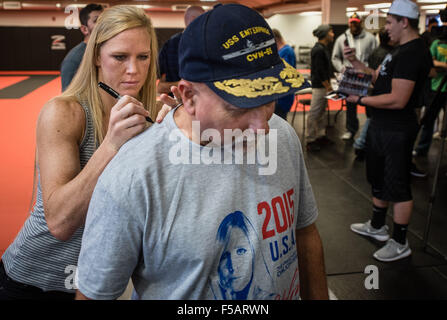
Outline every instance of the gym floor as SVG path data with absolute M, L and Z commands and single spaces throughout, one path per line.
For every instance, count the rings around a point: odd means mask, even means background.
M 441 167 L 427 244 L 424 248 L 424 235 L 435 168 L 441 141 L 435 140 L 427 158 L 416 159 L 418 166 L 428 172 L 428 178 L 413 178 L 413 193 L 415 205 L 408 235 L 413 255 L 397 262 L 383 263 L 376 260 L 371 255 L 384 244 L 355 234 L 349 228 L 350 224 L 370 219 L 372 208 L 369 186 L 365 178 L 365 163 L 355 159 L 352 143 L 341 140 L 340 136 L 344 131 L 344 112 L 339 113 L 335 123 L 335 115 L 340 108 L 340 103 L 330 103 L 330 124 L 327 130 L 328 136 L 334 143 L 315 153 L 304 151 L 307 167 L 319 210 L 317 224 L 323 242 L 328 283 L 332 299 L 347 300 L 406 299 L 447 299 L 447 212 L 447 156 L 445 152 Z M 39 111 L 46 101 L 60 93 L 60 79 L 57 72 L 0 72 L 0 145 L 2 152 L 0 171 L 0 256 L 13 240 L 28 215 L 32 191 L 35 147 L 35 128 Z M 293 126 L 303 142 L 303 107 L 299 106 L 289 113 L 288 120 L 291 124 L 295 112 Z M 388 211 L 387 225 L 392 229 L 392 210 Z M 359 118 L 362 124 L 365 119 L 363 108 L 359 108 Z M 371 281 L 371 267 L 379 277 Z

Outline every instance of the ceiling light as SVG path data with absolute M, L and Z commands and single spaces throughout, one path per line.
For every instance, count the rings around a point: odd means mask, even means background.
M 377 4 L 372 4 L 364 5 L 364 8 L 367 9 L 374 9 L 389 8 L 391 5 L 391 3 L 375 3 Z
M 323 13 L 320 11 L 305 11 L 307 12 L 302 12 L 298 14 L 301 16 L 315 16 L 320 15 Z
M 426 5 L 419 7 L 423 10 L 436 10 L 434 9 L 441 10 L 443 9 L 447 6 L 445 5 L 440 4 L 436 5 Z
M 417 3 L 447 3 L 447 1 L 445 0 L 417 0 Z
M 358 9 L 358 7 L 347 7 L 346 10 L 348 12 L 357 11 Z
M 154 6 L 148 5 L 134 5 L 135 7 L 143 9 L 149 9 L 153 7 Z

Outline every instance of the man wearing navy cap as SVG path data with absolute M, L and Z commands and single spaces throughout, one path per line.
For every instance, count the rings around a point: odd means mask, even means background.
M 280 59 L 271 29 L 262 16 L 244 5 L 219 5 L 195 19 L 184 31 L 179 46 L 180 81 L 178 87 L 184 105 L 173 109 L 160 124 L 156 124 L 124 145 L 99 179 L 90 203 L 78 266 L 78 298 L 115 299 L 124 291 L 131 276 L 139 297 L 145 299 L 328 299 L 321 241 L 315 225 L 317 210 L 304 162 L 299 140 L 293 128 L 284 120 L 273 114 L 275 100 L 302 88 L 307 84 L 298 72 Z
M 372 219 L 365 223 L 351 224 L 351 230 L 359 234 L 373 238 L 380 241 L 387 241 L 386 245 L 373 254 L 374 258 L 386 262 L 398 260 L 410 256 L 411 252 L 406 235 L 412 211 L 413 205 L 410 181 L 410 172 L 412 160 L 412 149 L 418 130 L 418 121 L 415 111 L 432 63 L 430 54 L 423 41 L 419 36 L 418 31 L 419 10 L 415 3 L 409 0 L 395 0 L 389 10 L 385 27 L 392 41 L 398 45 L 395 50 L 387 55 L 377 70 L 369 69 L 355 57 L 355 48 L 345 48 L 345 56 L 356 68 L 373 74 L 374 89 L 372 96 L 360 97 L 352 95 L 348 97 L 347 101 L 370 107 L 371 111 L 371 120 L 367 135 L 366 166 L 368 180 L 372 188 L 373 212 Z M 386 215 L 389 202 L 393 202 L 393 234 L 390 239 L 385 223 Z

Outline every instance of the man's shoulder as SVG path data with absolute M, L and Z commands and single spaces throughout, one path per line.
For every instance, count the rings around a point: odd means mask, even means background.
M 77 60 L 81 61 L 86 48 L 86 44 L 83 42 L 81 42 L 70 50 L 67 54 L 63 61 L 63 63 L 66 63 L 68 61 L 72 61 Z
M 180 33 L 177 33 L 172 36 L 165 42 L 164 47 L 174 46 L 178 46 L 179 43 L 182 35 L 182 32 L 178 32 Z
M 120 149 L 117 155 L 112 160 L 110 163 L 110 167 L 114 168 L 118 171 L 124 170 L 129 171 L 137 171 L 143 168 L 155 165 L 155 159 L 162 154 L 169 143 L 169 131 L 165 125 L 166 118 L 162 123 L 158 124 L 158 123 L 153 124 L 144 131 L 126 142 Z
M 270 130 L 276 130 L 278 133 L 278 139 L 283 140 L 280 142 L 286 142 L 290 143 L 299 139 L 293 127 L 285 120 L 275 114 L 274 113 L 272 117 L 269 121 L 269 124 Z

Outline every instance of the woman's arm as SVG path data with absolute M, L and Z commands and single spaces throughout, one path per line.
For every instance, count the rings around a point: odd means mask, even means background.
M 84 223 L 90 199 L 98 178 L 111 159 L 115 156 L 122 144 L 145 129 L 147 111 L 142 108 L 141 104 L 133 98 L 125 96 L 112 108 L 107 135 L 101 145 L 94 153 L 83 169 L 80 168 L 79 148 L 85 129 L 85 115 L 81 106 L 76 102 L 56 98 L 47 103 L 42 110 L 37 123 L 37 156 L 41 180 L 42 193 L 45 215 L 49 230 L 56 238 L 62 241 L 68 241 L 75 231 Z

